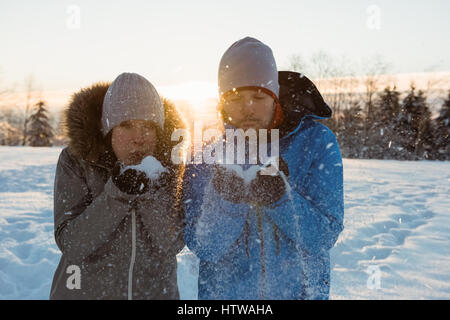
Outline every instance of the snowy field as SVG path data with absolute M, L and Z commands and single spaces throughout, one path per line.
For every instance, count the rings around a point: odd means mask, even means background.
M 450 299 L 450 162 L 435 162 L 427 161 L 411 162 L 344 159 L 345 228 L 332 252 L 331 299 Z M 53 183 L 56 164 L 61 148 L 0 147 L 0 299 L 48 299 L 52 279 L 60 254 L 53 237 Z M 195 299 L 197 290 L 196 277 L 198 269 L 196 257 L 185 248 L 178 256 L 179 268 L 179 286 L 182 299 Z

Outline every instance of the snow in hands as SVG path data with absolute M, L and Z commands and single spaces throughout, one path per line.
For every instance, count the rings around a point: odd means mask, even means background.
M 162 165 L 155 157 L 151 156 L 148 156 L 143 159 L 141 163 L 137 165 L 127 166 L 123 168 L 122 167 L 121 173 L 122 173 L 128 169 L 134 169 L 146 173 L 147 177 L 152 180 L 157 179 L 160 175 L 162 173 L 168 171 Z
M 242 178 L 247 185 L 256 178 L 258 172 L 261 171 L 261 175 L 276 175 L 280 173 L 284 175 L 279 169 L 279 157 L 269 157 L 268 161 L 261 166 L 257 165 L 253 165 L 249 167 L 246 171 L 241 165 L 237 164 L 219 164 L 227 170 L 232 171 Z

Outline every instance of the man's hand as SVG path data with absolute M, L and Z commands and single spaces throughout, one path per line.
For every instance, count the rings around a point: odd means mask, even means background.
M 150 182 L 148 177 L 144 172 L 133 169 L 128 169 L 121 173 L 124 166 L 119 160 L 115 165 L 112 172 L 112 179 L 115 185 L 123 192 L 130 194 L 140 194 L 144 193 L 148 191 Z
M 214 175 L 212 181 L 213 186 L 218 194 L 225 200 L 235 203 L 240 203 L 246 201 L 247 188 L 243 179 L 244 178 L 239 177 L 235 172 L 227 170 L 222 166 L 216 165 L 214 168 Z
M 259 171 L 255 179 L 250 183 L 249 200 L 256 203 L 266 206 L 268 206 L 280 200 L 284 195 L 286 191 L 286 186 L 283 178 L 281 177 L 280 172 L 273 176 L 269 175 L 261 175 L 261 171 Z M 286 180 L 288 180 L 289 174 L 288 166 L 284 159 L 283 160 L 280 156 L 279 161 L 279 170 L 286 176 Z

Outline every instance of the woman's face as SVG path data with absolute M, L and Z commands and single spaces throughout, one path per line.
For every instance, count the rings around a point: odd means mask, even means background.
M 147 156 L 154 154 L 157 143 L 157 130 L 152 122 L 144 120 L 127 120 L 112 129 L 112 147 L 117 159 L 125 165 L 137 165 Z
M 246 129 L 252 128 L 256 130 L 261 129 L 267 129 L 270 124 L 271 123 L 275 108 L 274 98 L 268 94 L 260 90 L 252 89 L 246 89 L 244 90 L 239 90 L 231 92 L 225 95 L 223 105 L 223 110 L 227 119 L 223 119 L 237 128 Z

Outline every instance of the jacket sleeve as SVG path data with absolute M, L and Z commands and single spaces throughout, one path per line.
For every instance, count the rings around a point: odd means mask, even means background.
M 79 261 L 90 255 L 103 244 L 107 242 L 111 234 L 128 214 L 132 202 L 136 196 L 124 193 L 117 188 L 109 177 L 104 189 L 97 197 L 93 198 L 85 180 L 85 176 L 78 160 L 70 154 L 67 147 L 60 154 L 57 165 L 54 184 L 54 206 L 55 236 L 56 244 L 69 261 Z
M 201 260 L 215 262 L 225 255 L 243 232 L 247 216 L 248 208 L 248 204 L 236 204 L 222 199 L 215 191 L 211 184 L 211 177 L 208 165 L 189 165 L 185 171 L 184 186 L 184 202 L 186 206 L 186 214 L 185 241 L 190 250 L 194 252 Z
M 328 128 L 324 129 L 318 129 L 324 132 L 315 157 L 305 175 L 289 177 L 292 188 L 291 195 L 287 194 L 272 208 L 265 211 L 282 232 L 295 243 L 296 247 L 310 254 L 316 254 L 323 250 L 328 250 L 333 247 L 340 233 L 343 229 L 344 208 L 343 189 L 343 167 L 341 154 L 336 137 Z
M 175 198 L 175 187 L 164 187 L 154 192 L 150 191 L 146 194 L 139 197 L 138 204 L 138 212 L 142 220 L 144 227 L 147 231 L 153 248 L 158 255 L 163 255 L 170 256 L 175 255 L 182 250 L 184 246 L 183 231 L 183 227 L 184 207 L 179 205 Z

